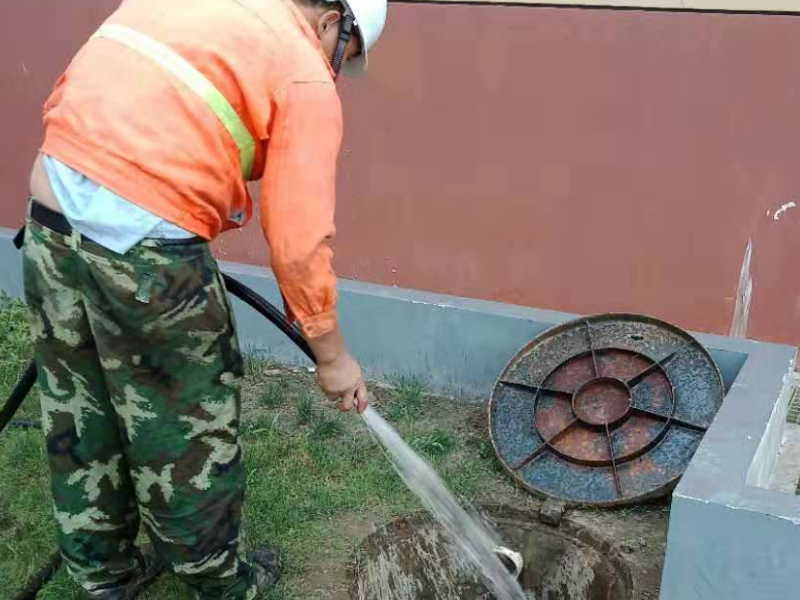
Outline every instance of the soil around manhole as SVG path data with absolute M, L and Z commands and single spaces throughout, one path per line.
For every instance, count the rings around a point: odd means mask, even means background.
M 353 551 L 361 540 L 375 532 L 382 516 L 377 513 L 361 512 L 354 512 L 343 515 L 337 515 L 330 523 L 330 543 L 314 554 L 313 559 L 304 567 L 304 575 L 296 584 L 293 590 L 297 597 L 307 600 L 349 600 L 354 569 L 353 560 Z

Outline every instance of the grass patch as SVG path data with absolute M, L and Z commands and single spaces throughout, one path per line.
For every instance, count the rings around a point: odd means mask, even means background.
M 4 402 L 27 367 L 33 355 L 33 350 L 29 338 L 27 315 L 27 309 L 22 302 L 11 299 L 0 291 L 0 402 Z M 30 396 L 25 402 L 17 416 L 21 419 L 39 419 L 38 400 L 38 395 L 34 389 Z
M 300 425 L 307 425 L 312 423 L 318 418 L 319 410 L 315 397 L 310 393 L 305 393 L 299 397 L 296 403 L 296 409 L 297 423 Z
M 311 434 L 313 439 L 323 441 L 338 437 L 345 431 L 345 427 L 341 421 L 337 420 L 321 419 L 315 426 Z
M 260 404 L 265 407 L 272 409 L 277 408 L 283 404 L 286 398 L 285 393 L 285 388 L 279 381 L 274 383 L 269 383 L 264 392 L 260 397 Z
M 395 387 L 390 397 L 385 410 L 386 417 L 390 420 L 396 422 L 407 421 L 419 416 L 423 408 L 425 396 L 427 392 L 427 386 L 423 379 L 413 376 L 399 376 L 389 382 Z
M 265 362 L 264 357 L 249 357 L 243 391 L 243 417 L 242 434 L 248 485 L 244 527 L 245 546 L 251 547 L 266 541 L 280 546 L 286 554 L 287 570 L 283 583 L 264 597 L 268 600 L 335 600 L 346 597 L 315 580 L 323 565 L 346 582 L 346 566 L 358 540 L 369 533 L 369 526 L 420 508 L 417 501 L 400 481 L 355 414 L 341 415 L 316 390 L 314 379 L 305 369 L 290 371 Z M 40 431 L 11 430 L 0 435 L 0 573 L 0 598 L 10 598 L 55 549 L 55 529 L 52 517 L 45 450 Z M 426 395 L 425 383 L 411 376 L 394 379 L 392 391 L 382 392 L 381 409 L 413 447 L 429 459 L 456 495 L 472 498 L 490 488 L 508 486 L 504 477 L 498 474 L 490 448 L 437 420 L 436 414 L 453 416 L 453 409 L 437 410 Z M 0 307 L 0 403 L 4 398 L 31 356 L 23 305 L 4 300 Z M 190 600 L 188 589 L 173 576 L 164 576 L 142 597 L 146 600 Z M 78 590 L 62 570 L 40 595 L 40 600 L 78 600 Z M 36 403 L 32 397 L 25 404 L 35 411 Z
M 409 445 L 417 451 L 426 455 L 430 458 L 440 457 L 448 455 L 455 447 L 457 442 L 453 435 L 440 429 L 436 429 L 429 432 L 412 436 L 408 441 Z

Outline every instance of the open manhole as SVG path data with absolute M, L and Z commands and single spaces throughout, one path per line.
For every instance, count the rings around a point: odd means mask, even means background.
M 556 528 L 540 523 L 535 514 L 494 506 L 484 511 L 502 537 L 502 544 L 521 553 L 526 564 L 520 578 L 523 589 L 538 600 L 630 600 L 637 598 L 636 584 L 626 563 L 608 544 L 594 538 L 588 531 L 565 520 Z M 493 598 L 481 584 L 472 566 L 457 549 L 453 547 L 441 529 L 426 515 L 421 514 L 398 519 L 381 528 L 364 541 L 358 551 L 352 595 L 353 600 L 489 600 Z
M 491 438 L 501 463 L 521 485 L 540 496 L 554 498 L 571 505 L 616 506 L 636 503 L 668 494 L 682 475 L 721 404 L 725 388 L 719 369 L 705 348 L 689 334 L 669 324 L 645 316 L 612 314 L 582 318 L 559 326 L 540 335 L 518 353 L 502 373 L 494 389 L 488 407 Z

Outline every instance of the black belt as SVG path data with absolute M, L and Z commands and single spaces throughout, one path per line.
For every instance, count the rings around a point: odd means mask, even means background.
M 72 235 L 73 229 L 67 219 L 61 214 L 46 207 L 35 200 L 31 200 L 30 215 L 31 219 L 40 225 L 62 235 L 67 236 Z M 179 246 L 190 245 L 205 242 L 204 238 L 197 236 L 191 238 L 181 239 L 155 239 L 160 246 Z

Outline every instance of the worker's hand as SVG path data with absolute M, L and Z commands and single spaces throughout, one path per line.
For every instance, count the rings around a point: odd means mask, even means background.
M 330 401 L 338 401 L 338 408 L 343 412 L 348 412 L 355 407 L 360 414 L 368 407 L 368 397 L 366 384 L 363 377 L 362 371 L 358 363 L 348 352 L 343 351 L 335 359 L 329 362 L 320 362 L 317 366 L 317 377 L 319 385 Z
M 359 364 L 348 352 L 338 323 L 331 331 L 321 336 L 307 339 L 316 359 L 318 382 L 322 390 L 330 401 L 338 401 L 339 408 L 344 412 L 349 412 L 355 406 L 360 414 L 368 407 L 367 390 Z

